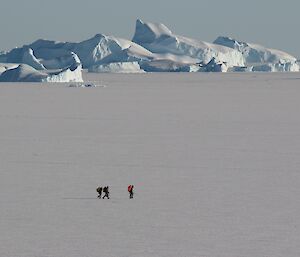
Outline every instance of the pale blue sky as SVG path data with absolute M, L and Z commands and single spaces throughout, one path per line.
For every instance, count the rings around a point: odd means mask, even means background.
M 300 58 L 300 16 L 300 0 L 251 0 L 247 1 L 239 0 L 155 0 L 104 0 L 21 0 L 7 1 L 1 0 L 0 9 L 0 22 L 1 26 L 0 49 L 5 50 L 31 42 L 39 38 L 53 39 L 64 41 L 80 41 L 88 38 L 98 33 L 102 33 L 131 39 L 133 35 L 135 26 L 135 21 L 138 17 L 146 21 L 161 22 L 168 26 L 175 33 L 211 42 L 219 35 L 230 36 L 242 40 L 284 50 Z

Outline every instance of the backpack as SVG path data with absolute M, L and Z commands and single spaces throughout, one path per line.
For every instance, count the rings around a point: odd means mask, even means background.
M 133 185 L 129 185 L 128 188 L 128 192 L 131 192 L 133 189 Z

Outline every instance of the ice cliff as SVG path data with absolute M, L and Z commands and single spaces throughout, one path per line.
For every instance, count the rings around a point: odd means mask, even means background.
M 145 71 L 143 70 L 142 70 L 138 62 L 113 62 L 111 63 L 95 65 L 90 68 L 89 67 L 89 72 L 108 73 L 141 73 Z

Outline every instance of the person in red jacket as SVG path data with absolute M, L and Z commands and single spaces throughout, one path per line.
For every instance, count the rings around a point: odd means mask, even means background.
M 128 187 L 129 197 L 131 200 L 133 198 L 133 194 L 134 194 L 133 190 L 134 186 L 133 185 L 129 185 Z

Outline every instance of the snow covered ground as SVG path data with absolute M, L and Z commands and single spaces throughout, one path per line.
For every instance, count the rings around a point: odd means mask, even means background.
M 230 257 L 300 257 L 300 159 L 300 102 L 299 73 L 267 74 L 214 74 L 210 73 L 180 74 L 161 74 L 85 74 L 85 79 L 106 87 L 82 88 L 71 88 L 66 84 L 53 84 L 0 83 L 0 256 L 8 257 Z M 97 200 L 96 188 L 100 185 L 110 185 L 111 200 Z M 136 189 L 135 199 L 128 200 L 127 184 L 134 184 Z

